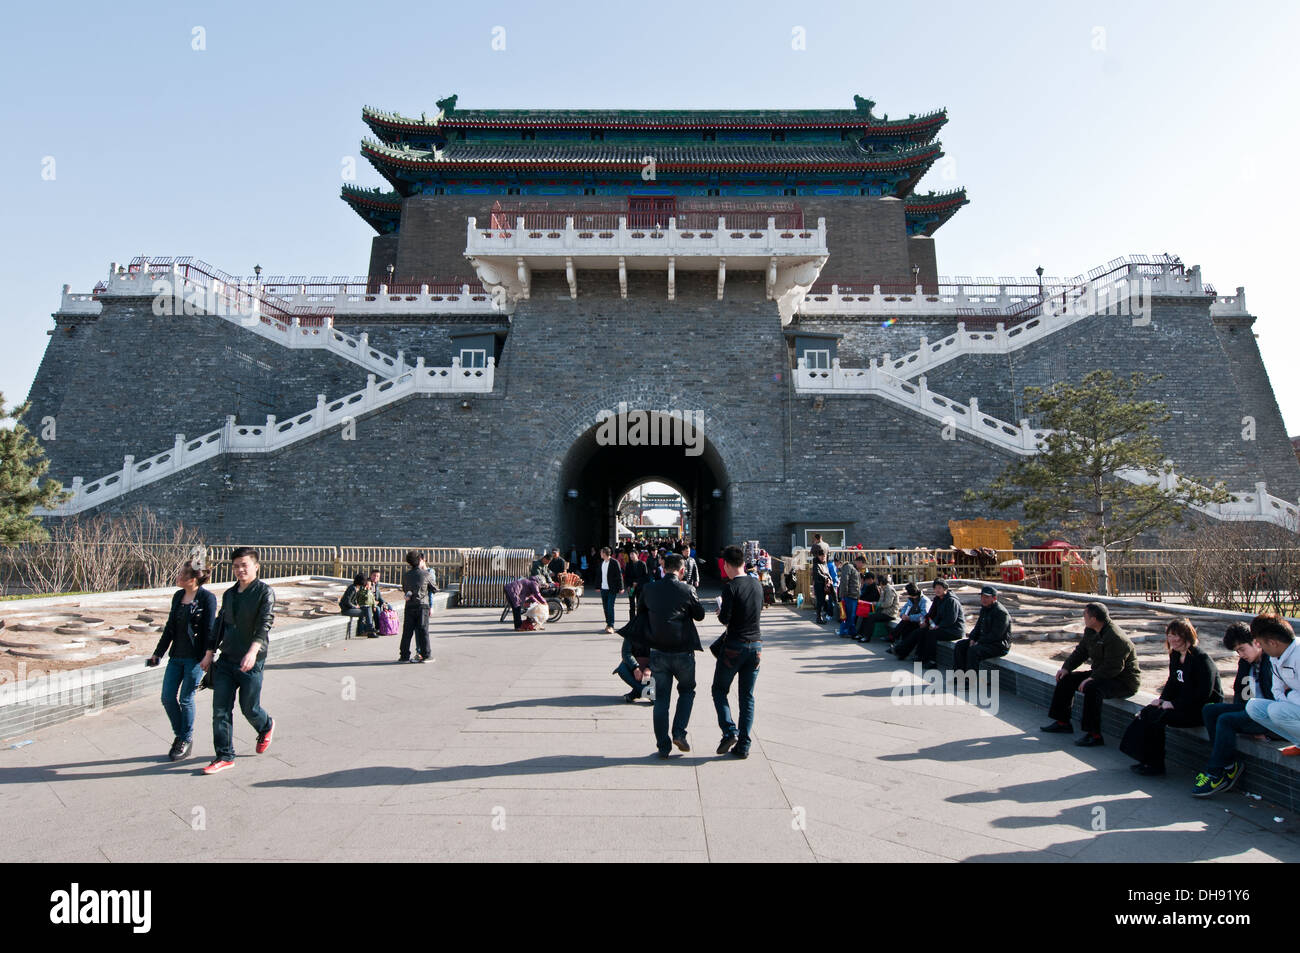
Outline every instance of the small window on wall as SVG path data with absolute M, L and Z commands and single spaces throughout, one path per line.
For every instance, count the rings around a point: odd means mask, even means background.
M 460 354 L 460 364 L 462 368 L 486 368 L 486 349 L 461 349 Z
M 507 195 L 520 195 L 520 187 L 507 187 Z
M 845 545 L 845 531 L 841 529 L 808 529 L 804 531 L 805 537 L 805 546 L 811 548 L 814 534 L 821 533 L 823 542 L 832 550 L 843 549 Z
M 830 349 L 808 349 L 803 352 L 806 368 L 813 369 L 829 370 L 831 366 Z

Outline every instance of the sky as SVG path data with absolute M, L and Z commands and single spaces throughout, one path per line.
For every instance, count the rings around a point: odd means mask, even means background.
M 356 161 L 356 185 L 387 185 L 359 154 L 363 104 L 416 116 L 454 92 L 462 108 L 852 108 L 854 93 L 877 101 L 876 113 L 896 118 L 945 106 L 950 117 L 940 136 L 946 156 L 921 182 L 920 191 L 966 186 L 970 200 L 935 236 L 941 275 L 1072 275 L 1126 254 L 1173 252 L 1225 294 L 1245 285 L 1259 343 L 1290 434 L 1300 433 L 1300 375 L 1291 371 L 1300 339 L 1288 290 L 1300 192 L 1285 184 L 1295 162 L 1300 66 L 1294 44 L 1300 3 L 925 3 L 580 3 L 170 3 L 144 7 L 58 3 L 11 5 L 0 38 L 0 217 L 0 278 L 12 299 L 3 312 L 0 387 L 9 405 L 26 397 L 43 353 L 62 284 L 87 292 L 117 262 L 139 255 L 194 255 L 232 274 L 359 274 L 366 270 L 372 231 L 337 197 L 349 157 Z

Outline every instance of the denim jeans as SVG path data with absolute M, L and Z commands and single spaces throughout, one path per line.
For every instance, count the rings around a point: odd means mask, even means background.
M 1220 774 L 1237 759 L 1236 739 L 1238 734 L 1252 735 L 1265 733 L 1266 729 L 1251 719 L 1246 713 L 1246 705 L 1239 703 L 1217 703 L 1204 706 L 1202 715 L 1212 746 L 1212 752 L 1207 767 L 1209 773 Z
M 859 599 L 846 597 L 844 598 L 845 608 L 845 618 L 842 622 L 839 628 L 839 634 L 852 634 L 856 625 L 856 611 Z
M 1246 713 L 1250 718 L 1266 730 L 1286 740 L 1292 745 L 1300 745 L 1300 706 L 1283 701 L 1273 701 L 1257 698 L 1247 701 Z
M 750 747 L 755 708 L 754 691 L 761 659 L 762 642 L 725 643 L 722 650 L 722 656 L 717 660 L 712 685 L 712 694 L 720 728 L 724 736 L 737 738 L 737 749 L 747 752 Z M 731 683 L 739 675 L 738 701 L 739 705 L 739 729 L 733 721 L 728 699 Z
M 602 589 L 601 593 L 606 625 L 612 627 L 615 625 L 615 610 L 617 593 L 610 589 Z
M 163 706 L 169 718 L 175 738 L 185 742 L 192 740 L 195 711 L 195 693 L 203 675 L 198 659 L 187 659 L 169 658 L 164 672 L 161 698 Z
M 249 672 L 241 672 L 239 668 L 240 659 L 232 659 L 223 654 L 213 662 L 213 727 L 215 756 L 221 760 L 235 760 L 232 736 L 232 716 L 237 692 L 242 714 L 259 735 L 271 726 L 272 718 L 261 707 L 260 702 L 265 656 L 259 657 Z
M 630 666 L 625 660 L 620 662 L 619 666 L 614 671 L 635 693 L 635 697 L 640 698 L 645 688 L 640 682 L 636 680 L 633 674 L 633 666 Z
M 693 704 L 696 686 L 695 659 L 693 651 L 670 653 L 651 649 L 650 662 L 655 688 L 653 724 L 659 752 L 666 753 L 671 749 L 672 740 L 685 738 Z M 672 723 L 671 737 L 669 733 L 669 706 L 671 690 L 674 678 L 677 682 L 678 699 Z

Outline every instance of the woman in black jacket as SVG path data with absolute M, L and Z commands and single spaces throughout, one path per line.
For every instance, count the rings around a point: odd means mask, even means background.
M 191 753 L 195 706 L 194 696 L 203 674 L 200 664 L 208 645 L 217 612 L 217 601 L 215 595 L 203 587 L 209 576 L 202 568 L 195 568 L 192 562 L 186 562 L 178 571 L 175 582 L 180 588 L 173 596 L 169 616 L 160 640 L 147 664 L 156 666 L 170 645 L 170 654 L 163 678 L 161 701 L 172 725 L 174 740 L 168 755 L 171 761 L 181 761 Z
M 1219 672 L 1216 665 L 1209 655 L 1197 646 L 1197 633 L 1190 621 L 1183 617 L 1169 622 L 1166 632 L 1166 645 L 1170 649 L 1169 676 L 1159 697 L 1140 712 L 1126 732 L 1121 744 L 1121 750 L 1139 762 L 1131 768 L 1140 775 L 1163 775 L 1165 771 L 1165 726 L 1198 727 L 1203 724 L 1202 711 L 1206 704 L 1222 702 L 1223 695 Z

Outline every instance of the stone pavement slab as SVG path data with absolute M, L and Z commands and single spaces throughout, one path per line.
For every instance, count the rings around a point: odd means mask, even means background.
M 1099 861 L 1300 861 L 1296 820 L 1237 791 L 1202 801 L 1189 796 L 1190 777 L 1137 778 L 1114 746 L 1081 752 L 1066 738 L 1037 734 L 1046 714 L 1014 696 L 1001 697 L 996 715 L 947 696 L 940 705 L 895 696 L 915 675 L 876 644 L 858 646 L 785 606 L 766 610 L 754 745 L 747 761 L 712 754 L 719 734 L 709 690 L 714 660 L 699 654 L 690 753 L 657 760 L 648 703 L 625 704 L 615 676 L 620 639 L 604 634 L 599 604 L 593 600 L 539 633 L 514 633 L 495 610 L 452 610 L 434 616 L 434 662 L 399 665 L 394 638 L 340 643 L 268 664 L 263 700 L 278 726 L 269 752 L 253 755 L 254 733 L 236 712 L 236 766 L 209 778 L 199 772 L 211 757 L 210 693 L 199 693 L 195 757 L 179 765 L 164 760 L 171 735 L 159 703 L 142 699 L 32 734 L 34 745 L 0 751 L 0 806 L 8 826 L 0 844 L 2 861 L 591 861 Z M 706 643 L 721 629 L 711 616 L 701 627 Z

